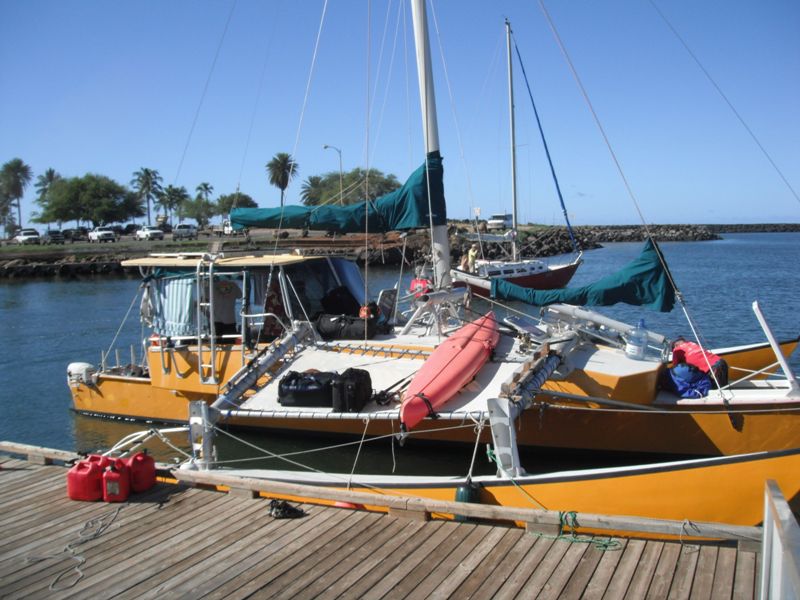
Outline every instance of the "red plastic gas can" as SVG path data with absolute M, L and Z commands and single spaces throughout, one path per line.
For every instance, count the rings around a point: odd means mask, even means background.
M 131 484 L 131 491 L 136 493 L 147 491 L 156 484 L 156 477 L 155 460 L 145 451 L 137 453 L 126 459 L 126 463 L 129 469 Z
M 73 500 L 88 501 L 97 501 L 103 498 L 103 489 L 102 482 L 103 472 L 96 463 L 88 461 L 80 461 L 67 472 L 67 489 L 68 497 Z
M 103 500 L 107 502 L 123 502 L 127 500 L 130 494 L 130 476 L 128 467 L 123 459 L 112 459 L 112 462 L 107 469 L 103 472 L 102 483 Z
M 86 461 L 94 463 L 98 465 L 102 473 L 111 463 L 113 459 L 111 457 L 95 454 L 91 454 L 87 456 Z

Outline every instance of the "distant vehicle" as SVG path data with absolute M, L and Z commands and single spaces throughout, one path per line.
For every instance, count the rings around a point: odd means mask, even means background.
M 188 240 L 197 239 L 198 235 L 198 230 L 194 225 L 188 224 L 179 224 L 173 228 L 172 233 L 172 239 L 175 240 L 190 239 Z
M 229 219 L 224 219 L 221 225 L 214 225 L 212 228 L 212 233 L 219 237 L 224 235 L 227 236 L 245 235 L 248 231 L 246 229 L 236 230 L 233 228 Z
M 41 239 L 41 244 L 59 244 L 63 245 L 65 242 L 65 238 L 63 234 L 60 230 L 47 230 L 43 235 Z
M 487 220 L 487 230 L 496 230 L 511 229 L 513 226 L 513 216 L 510 214 L 494 214 Z
M 40 244 L 40 237 L 37 229 L 27 228 L 19 231 L 13 239 L 15 243 L 24 245 L 27 244 Z
M 155 240 L 164 240 L 164 232 L 157 227 L 153 226 L 142 226 L 135 234 L 135 240 L 146 240 L 150 241 Z
M 111 227 L 105 226 L 100 226 L 89 232 L 88 236 L 88 240 L 90 243 L 97 242 L 115 242 L 117 238 L 115 231 Z
M 133 223 L 124 226 L 122 233 L 124 235 L 135 235 L 136 231 L 140 229 L 140 225 Z
M 65 239 L 70 241 L 73 243 L 77 241 L 88 240 L 88 230 L 84 227 L 77 227 L 79 228 L 67 229 L 63 230 L 63 234 Z

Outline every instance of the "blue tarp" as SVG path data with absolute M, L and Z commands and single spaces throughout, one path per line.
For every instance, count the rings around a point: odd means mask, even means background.
M 432 219 L 434 225 L 446 225 L 446 210 L 443 185 L 443 164 L 439 152 L 429 153 L 425 163 L 413 172 L 406 182 L 398 189 L 369 203 L 365 202 L 341 207 L 337 206 L 310 207 L 295 205 L 266 209 L 236 208 L 231 211 L 230 218 L 233 228 L 238 230 L 249 227 L 310 229 L 348 233 L 364 232 L 367 219 L 369 232 L 401 231 L 429 227 Z M 428 192 L 429 188 L 431 200 L 429 211 Z M 429 174 L 430 185 L 425 174 Z
M 556 303 L 564 303 L 582 306 L 610 306 L 621 302 L 644 307 L 661 312 L 668 312 L 673 309 L 675 298 L 675 291 L 670 281 L 666 263 L 659 259 L 660 252 L 652 241 L 648 238 L 639 257 L 617 272 L 586 286 L 553 290 L 535 290 L 518 286 L 501 279 L 493 279 L 491 285 L 491 297 L 496 299 L 517 300 L 536 306 L 544 306 Z

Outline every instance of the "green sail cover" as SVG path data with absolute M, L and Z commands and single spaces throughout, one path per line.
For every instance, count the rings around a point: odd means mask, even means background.
M 431 222 L 428 199 L 428 188 L 430 188 L 433 225 L 446 225 L 446 211 L 444 195 L 442 158 L 438 152 L 428 153 L 427 161 L 411 174 L 402 187 L 369 203 L 365 202 L 341 207 L 328 205 L 319 207 L 294 205 L 268 209 L 236 208 L 231 210 L 230 218 L 233 228 L 237 230 L 250 227 L 311 229 L 347 233 L 364 232 L 366 220 L 370 232 L 385 232 L 429 227 Z M 426 173 L 430 173 L 430 187 L 427 181 Z
M 537 306 L 543 306 L 556 303 L 564 303 L 582 306 L 610 306 L 621 302 L 667 313 L 674 307 L 675 291 L 670 283 L 668 270 L 659 258 L 660 252 L 652 241 L 648 238 L 639 257 L 617 272 L 602 278 L 596 282 L 582 287 L 553 290 L 535 290 L 522 287 L 500 279 L 493 279 L 491 283 L 491 297 L 497 299 L 516 300 Z

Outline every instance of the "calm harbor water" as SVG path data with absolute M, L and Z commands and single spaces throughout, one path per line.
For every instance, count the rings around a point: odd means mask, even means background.
M 0 367 L 5 375 L 0 404 L 0 439 L 79 451 L 106 448 L 130 432 L 144 429 L 142 424 L 85 417 L 71 413 L 65 366 L 77 360 L 98 364 L 101 349 L 107 350 L 119 329 L 118 348 L 138 344 L 142 331 L 138 321 L 138 305 L 132 305 L 139 285 L 138 279 L 97 278 L 71 281 L 53 280 L 7 281 L 0 283 Z M 764 340 L 764 336 L 751 310 L 752 300 L 758 300 L 778 339 L 798 336 L 800 323 L 800 233 L 726 235 L 722 241 L 670 243 L 661 245 L 676 281 L 686 299 L 686 307 L 705 343 L 713 347 Z M 359 471 L 412 471 L 430 461 L 430 449 L 411 445 L 391 451 L 391 441 L 383 440 L 378 448 L 370 447 L 359 456 Z M 571 284 L 582 285 L 612 272 L 639 255 L 641 243 L 624 243 L 585 253 L 585 261 Z M 649 328 L 669 336 L 692 336 L 680 307 L 665 315 L 633 307 L 621 306 L 603 310 L 608 316 L 629 322 L 644 318 Z M 269 434 L 237 434 L 274 453 L 303 452 L 336 442 Z M 357 449 L 353 445 L 336 451 L 299 455 L 296 460 L 317 467 L 349 472 Z M 463 449 L 437 452 L 436 469 L 451 473 L 465 473 L 472 451 Z M 223 459 L 250 458 L 258 453 L 231 440 L 220 438 L 219 447 Z M 394 284 L 396 272 L 385 269 L 372 269 L 368 280 L 373 291 Z M 562 468 L 582 464 L 583 458 L 562 455 L 555 465 Z M 185 434 L 173 437 L 176 443 L 186 448 Z M 492 467 L 479 459 L 479 470 L 489 473 Z M 284 464 L 271 461 L 261 466 L 287 468 Z M 800 372 L 800 356 L 793 357 L 792 365 Z M 162 447 L 155 445 L 153 450 L 166 460 Z M 120 326 L 130 309 L 130 315 L 121 330 Z M 120 358 L 128 363 L 127 349 Z M 542 461 L 540 455 L 528 461 Z

